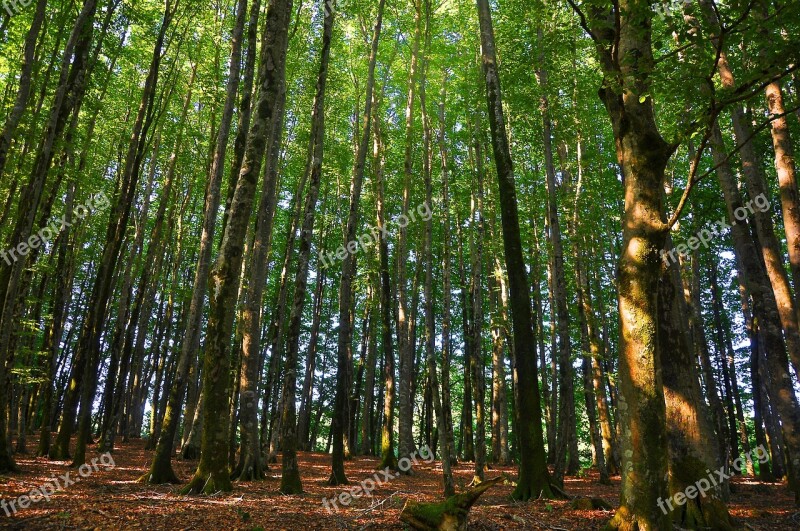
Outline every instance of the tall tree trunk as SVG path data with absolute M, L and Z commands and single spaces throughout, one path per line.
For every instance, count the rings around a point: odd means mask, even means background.
M 337 375 L 335 409 L 332 426 L 333 439 L 332 472 L 328 481 L 329 485 L 339 485 L 348 483 L 344 468 L 345 448 L 345 435 L 347 431 L 348 409 L 347 405 L 350 386 L 348 375 L 352 361 L 353 282 L 356 272 L 356 254 L 349 251 L 342 264 L 342 273 L 339 292 L 339 330 L 337 346 Z M 360 203 L 365 166 L 369 147 L 375 77 L 375 70 L 382 23 L 384 0 L 381 0 L 378 6 L 377 18 L 373 32 L 370 52 L 361 138 L 358 146 L 350 191 L 349 208 L 345 233 L 345 241 L 349 247 L 351 242 L 355 242 L 359 218 Z
M 241 345 L 242 368 L 240 376 L 239 416 L 241 423 L 239 460 L 232 473 L 232 480 L 247 481 L 263 479 L 266 465 L 262 460 L 259 434 L 258 411 L 258 388 L 261 364 L 261 324 L 263 297 L 266 281 L 277 200 L 279 153 L 283 129 L 283 113 L 278 112 L 272 117 L 267 144 L 269 155 L 266 161 L 253 243 L 249 256 L 245 300 L 243 304 L 241 319 L 242 340 Z M 251 8 L 251 26 L 248 30 L 248 47 L 247 68 L 250 68 L 253 27 L 257 23 L 259 0 L 255 0 Z M 249 110 L 243 110 L 239 126 L 250 123 Z M 242 91 L 251 90 L 251 85 L 246 82 Z M 234 160 L 234 170 L 241 165 L 240 161 Z
M 330 3 L 326 3 L 325 9 L 320 63 L 311 120 L 311 128 L 306 173 L 309 177 L 309 188 L 306 195 L 293 299 L 287 333 L 287 342 L 282 393 L 283 405 L 281 420 L 282 441 L 281 439 L 282 462 L 281 492 L 286 495 L 302 493 L 302 487 L 296 453 L 297 447 L 296 405 L 297 367 L 301 322 L 306 295 L 311 248 L 317 204 L 322 174 L 324 135 L 325 92 L 327 81 L 334 17 L 334 13 Z
M 447 150 L 445 112 L 446 97 L 445 86 L 443 82 L 438 109 L 439 128 L 438 133 L 438 143 L 440 155 L 442 188 L 442 273 L 443 280 L 442 291 L 443 295 L 442 310 L 442 348 L 441 377 L 441 400 L 443 408 L 445 434 L 448 447 L 447 452 L 451 461 L 451 466 L 455 464 L 456 459 L 452 415 L 452 404 L 450 390 L 451 342 L 451 305 L 452 301 L 451 256 L 450 198 L 449 193 L 449 155 Z M 442 448 L 442 455 L 446 452 Z
M 717 341 L 725 353 L 723 363 L 727 364 L 727 370 L 731 385 L 731 392 L 735 409 L 735 416 L 736 422 L 734 436 L 738 433 L 739 441 L 742 445 L 742 450 L 747 456 L 751 449 L 744 418 L 742 402 L 740 393 L 735 362 L 735 353 L 732 345 L 729 330 L 726 334 L 722 321 L 730 328 L 730 323 L 720 298 L 720 293 L 715 283 L 712 287 L 712 303 L 714 315 L 715 329 L 717 336 Z M 716 264 L 713 259 L 710 263 L 710 271 L 712 278 L 716 279 Z M 754 469 L 752 460 L 747 460 L 747 471 L 750 476 L 754 475 Z M 738 451 L 735 457 L 739 457 Z
M 473 195 L 474 211 L 471 217 L 471 224 L 477 224 L 471 252 L 471 269 L 470 292 L 472 314 L 471 319 L 472 325 L 470 329 L 472 349 L 469 365 L 473 385 L 475 409 L 475 471 L 473 483 L 477 484 L 484 480 L 484 470 L 486 466 L 485 421 L 485 361 L 482 338 L 483 326 L 483 294 L 481 282 L 483 275 L 483 250 L 485 229 L 483 200 L 484 192 L 484 157 L 479 124 L 476 120 L 474 135 L 474 149 L 476 176 L 474 184 L 476 188 Z
M 705 384 L 706 397 L 709 403 L 712 422 L 716 436 L 714 440 L 718 448 L 718 454 L 723 464 L 728 462 L 727 448 L 728 436 L 727 426 L 725 420 L 725 414 L 718 390 L 717 381 L 714 374 L 706 336 L 704 322 L 702 316 L 702 303 L 700 295 L 700 280 L 699 257 L 696 250 L 691 256 L 691 265 L 690 286 L 684 288 L 689 309 L 689 326 L 692 336 L 696 359 L 700 360 L 702 379 Z
M 552 138 L 553 134 L 547 93 L 548 88 L 548 74 L 544 67 L 544 57 L 542 53 L 539 59 L 541 65 L 536 74 L 542 92 L 540 103 L 543 119 L 543 142 L 545 158 L 546 181 L 548 202 L 547 209 L 549 236 L 552 252 L 553 298 L 555 305 L 554 311 L 558 338 L 559 396 L 558 435 L 555 458 L 554 480 L 562 484 L 564 474 L 575 475 L 581 467 L 577 451 L 577 434 L 574 395 L 574 369 L 572 365 L 572 349 L 569 331 L 570 317 L 567 302 L 566 284 L 563 243 L 559 219 Z M 538 38 L 540 46 L 543 40 L 543 32 L 539 27 Z
M 600 95 L 609 116 L 616 141 L 617 157 L 622 170 L 625 204 L 622 251 L 618 268 L 620 328 L 619 353 L 619 409 L 625 412 L 620 418 L 623 465 L 620 506 L 608 527 L 615 529 L 664 529 L 670 527 L 669 517 L 658 508 L 658 501 L 667 497 L 668 452 L 666 428 L 666 407 L 660 367 L 661 363 L 658 345 L 658 291 L 660 272 L 659 251 L 664 248 L 669 228 L 664 222 L 663 189 L 665 168 L 673 152 L 661 135 L 656 123 L 653 99 L 648 96 L 654 64 L 651 40 L 652 31 L 650 3 L 643 0 L 624 0 L 615 7 L 591 11 L 589 24 L 597 44 L 597 50 L 604 77 Z M 612 55 L 610 43 L 619 43 Z
M 199 249 L 188 313 L 185 326 L 185 334 L 182 342 L 175 375 L 162 422 L 162 429 L 150 469 L 141 479 L 153 484 L 178 483 L 178 479 L 172 467 L 173 448 L 191 367 L 197 367 L 198 352 L 200 348 L 200 336 L 206 290 L 214 242 L 217 215 L 219 208 L 221 187 L 228 142 L 228 135 L 232 121 L 236 95 L 238 88 L 241 59 L 241 40 L 243 31 L 244 15 L 238 10 L 232 39 L 231 50 L 230 73 L 226 89 L 226 97 L 208 176 Z M 191 425 L 194 415 L 188 415 L 183 423 Z M 243 4 L 245 0 L 238 0 L 237 9 Z M 196 369 L 192 376 L 196 381 Z M 187 403 L 193 398 L 190 393 Z M 185 436 L 190 429 L 184 429 Z
M 486 85 L 487 103 L 495 162 L 498 176 L 500 206 L 502 217 L 504 247 L 509 280 L 514 336 L 515 354 L 514 365 L 517 382 L 538 382 L 537 360 L 535 347 L 536 343 L 532 327 L 531 303 L 522 249 L 514 172 L 506 130 L 493 28 L 488 0 L 477 0 L 478 16 L 480 26 L 483 71 Z M 541 420 L 540 398 L 538 385 L 521 385 L 516 393 L 517 403 L 515 410 L 516 426 L 519 431 L 520 463 L 517 486 L 512 496 L 516 499 L 524 501 L 539 497 L 550 498 L 554 496 L 546 463 Z
M 433 197 L 432 176 L 433 154 L 433 130 L 430 116 L 427 110 L 427 80 L 429 63 L 428 59 L 431 51 L 431 0 L 425 0 L 425 24 L 424 49 L 422 63 L 422 74 L 420 84 L 420 104 L 422 112 L 424 135 L 423 175 L 425 187 L 425 199 L 426 211 L 431 214 L 425 222 L 423 245 L 423 258 L 425 265 L 424 294 L 425 302 L 425 351 L 432 403 L 436 418 L 436 428 L 441 455 L 443 476 L 443 494 L 446 499 L 456 494 L 453 479 L 451 457 L 446 425 L 447 419 L 443 409 L 451 407 L 449 403 L 443 405 L 439 385 L 435 355 L 436 328 L 435 323 L 435 305 L 433 289 L 433 218 L 432 213 Z M 443 161 L 443 172 L 447 169 L 446 161 Z M 449 299 L 449 292 L 445 291 L 444 297 Z
M 98 380 L 100 347 L 107 307 L 112 294 L 113 276 L 127 228 L 131 209 L 134 202 L 149 130 L 155 118 L 155 97 L 166 34 L 177 11 L 177 2 L 166 0 L 160 29 L 154 46 L 148 74 L 144 86 L 139 108 L 120 180 L 120 192 L 113 207 L 106 234 L 104 247 L 99 269 L 93 285 L 88 314 L 83 324 L 74 357 L 85 359 L 82 373 L 75 375 L 83 378 L 80 397 L 81 410 L 73 466 L 79 466 L 85 463 L 86 446 L 90 438 L 91 413 Z M 71 426 L 64 422 L 59 433 L 59 448 L 61 452 L 68 449 Z
M 505 466 L 511 464 L 508 436 L 508 411 L 506 381 L 505 346 L 509 322 L 507 314 L 508 296 L 504 273 L 499 257 L 496 253 L 494 257 L 494 272 L 489 277 L 490 297 L 492 305 L 493 320 L 492 329 L 492 401 L 491 418 L 492 426 L 492 462 Z M 493 218 L 490 240 L 496 241 Z
M 285 89 L 285 63 L 288 40 L 288 30 L 292 0 L 272 0 L 268 8 L 259 83 L 260 87 L 259 97 L 255 107 L 256 111 L 248 137 L 245 153 L 220 251 L 209 277 L 212 286 L 203 373 L 203 425 L 201 459 L 194 476 L 183 493 L 209 493 L 232 490 L 228 467 L 230 378 L 230 343 L 243 258 L 242 252 L 264 154 L 271 136 L 280 93 Z
M 740 268 L 739 277 L 752 297 L 754 322 L 752 326 L 757 327 L 760 340 L 757 345 L 766 352 L 766 368 L 769 378 L 764 387 L 775 401 L 774 405 L 780 415 L 783 439 L 789 458 L 790 469 L 789 486 L 796 496 L 800 495 L 800 408 L 792 384 L 788 369 L 787 345 L 781 330 L 780 310 L 765 267 L 758 253 L 757 247 L 750 232 L 750 224 L 745 220 L 736 222 L 735 211 L 743 209 L 740 193 L 731 167 L 723 161 L 726 152 L 719 127 L 714 127 L 710 142 L 715 163 L 718 167 L 717 174 L 725 199 L 738 264 Z M 751 341 L 756 337 L 754 332 L 751 336 Z M 754 388 L 754 394 L 762 390 Z
M 411 334 L 414 321 L 410 317 L 412 310 L 408 300 L 407 271 L 409 261 L 408 240 L 408 228 L 401 224 L 397 244 L 397 288 L 398 310 L 397 327 L 399 363 L 398 417 L 399 421 L 399 457 L 410 457 L 414 451 L 414 444 L 412 430 L 413 425 L 412 390 L 413 386 L 415 338 Z M 410 208 L 413 172 L 414 122 L 414 110 L 416 97 L 419 54 L 422 30 L 421 0 L 413 0 L 414 10 L 414 31 L 408 80 L 407 100 L 405 108 L 405 146 L 402 201 L 402 215 L 408 217 Z
M 87 0 L 82 7 L 73 27 L 61 59 L 61 72 L 50 113 L 28 183 L 23 191 L 18 208 L 18 218 L 5 248 L 13 248 L 30 238 L 48 171 L 54 155 L 55 142 L 62 132 L 73 109 L 80 105 L 86 86 L 89 50 L 92 42 L 94 19 L 97 7 L 96 0 Z M 18 299 L 20 282 L 26 261 L 25 256 L 21 256 L 11 263 L 5 257 L 4 263 L 0 263 L 0 381 L 4 387 L 7 379 L 6 363 L 13 354 L 10 350 L 12 332 L 14 328 L 15 306 Z M 7 444 L 7 393 L 0 393 L 0 473 L 18 470 Z
M 734 404 L 733 389 L 725 345 L 720 312 L 717 304 L 718 290 L 718 284 L 716 266 L 712 263 L 710 270 L 710 288 L 712 292 L 712 312 L 714 317 L 715 347 L 723 378 L 723 387 L 725 391 L 725 408 L 727 419 L 728 440 L 726 445 L 729 450 L 728 462 L 740 458 L 739 439 L 737 429 L 736 412 Z M 740 470 L 734 468 L 734 474 L 739 474 Z M 733 377 L 735 378 L 735 371 Z

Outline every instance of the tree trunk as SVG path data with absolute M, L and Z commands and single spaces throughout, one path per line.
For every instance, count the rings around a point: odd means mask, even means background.
M 695 361 L 684 322 L 687 311 L 681 291 L 680 273 L 677 263 L 671 262 L 664 267 L 659 288 L 658 340 L 660 352 L 663 356 L 662 365 L 669 451 L 669 492 L 671 496 L 685 492 L 702 478 L 707 478 L 708 471 L 718 469 L 723 462 L 719 453 L 719 447 L 707 442 L 715 439 L 708 410 L 703 401 Z M 672 509 L 671 500 L 667 501 L 673 524 L 685 529 L 733 529 L 724 501 L 727 495 L 727 484 L 713 486 L 712 490 Z M 663 510 L 665 501 L 659 498 L 659 507 Z
M 348 398 L 350 386 L 348 375 L 352 361 L 353 280 L 356 274 L 356 255 L 352 251 L 347 253 L 342 265 L 342 274 L 339 293 L 339 330 L 337 346 L 337 377 L 335 407 L 335 412 L 332 423 L 333 441 L 332 472 L 328 481 L 329 485 L 339 485 L 348 483 L 344 468 L 345 450 L 345 435 L 347 431 L 348 411 Z M 361 138 L 358 146 L 352 180 L 345 238 L 348 248 L 356 239 L 364 172 L 369 146 L 375 76 L 375 70 L 382 23 L 384 0 L 380 1 L 378 8 L 377 17 L 373 32 L 369 62 Z
M 605 76 L 600 94 L 610 119 L 616 142 L 617 158 L 622 170 L 625 204 L 622 251 L 618 268 L 620 328 L 619 357 L 619 410 L 625 412 L 620 416 L 622 468 L 625 472 L 622 477 L 620 507 L 608 527 L 614 529 L 665 529 L 670 527 L 669 517 L 658 508 L 658 501 L 667 497 L 668 452 L 666 427 L 666 407 L 660 368 L 658 286 L 661 277 L 659 251 L 664 248 L 669 228 L 664 221 L 663 189 L 665 168 L 675 149 L 664 141 L 656 124 L 653 101 L 649 94 L 651 79 L 649 75 L 654 66 L 651 39 L 651 11 L 649 3 L 642 0 L 628 0 L 611 9 L 592 11 L 590 25 L 598 46 L 599 60 Z M 619 43 L 612 56 L 611 42 Z M 606 23 L 616 18 L 617 24 Z
M 89 49 L 92 42 L 94 19 L 97 7 L 96 0 L 89 0 L 84 3 L 77 18 L 62 56 L 61 72 L 50 113 L 28 183 L 22 193 L 18 208 L 18 218 L 5 248 L 13 248 L 30 238 L 48 171 L 52 161 L 56 141 L 63 131 L 67 120 L 75 107 L 79 106 L 86 86 Z M 25 256 L 20 256 L 16 261 L 0 263 L 0 381 L 5 386 L 7 377 L 6 364 L 12 353 L 10 349 L 12 332 L 14 328 L 15 306 L 18 299 L 20 282 L 26 261 Z M 7 393 L 0 393 L 0 473 L 18 470 L 7 444 Z
M 515 352 L 514 366 L 517 382 L 538 382 L 537 360 L 535 347 L 536 343 L 532 327 L 531 303 L 522 248 L 514 173 L 506 129 L 498 70 L 494 34 L 488 0 L 477 0 L 478 15 L 481 36 L 483 73 L 486 85 L 487 103 L 495 162 L 498 176 L 500 208 L 502 216 L 503 236 L 511 299 Z M 515 410 L 516 426 L 519 431 L 520 458 L 519 477 L 513 498 L 524 501 L 537 497 L 552 498 L 554 494 L 546 464 L 541 419 L 540 399 L 538 385 L 521 385 L 516 394 L 517 402 Z
M 794 288 L 794 307 L 800 313 L 800 202 L 796 177 L 796 170 L 793 150 L 786 115 L 771 121 L 771 132 L 775 157 L 775 167 L 777 172 L 780 194 L 781 208 L 787 243 L 790 267 Z M 769 113 L 774 116 L 785 114 L 782 89 L 780 83 L 774 82 L 767 86 L 766 91 Z
M 563 244 L 558 211 L 557 194 L 553 156 L 552 138 L 553 134 L 550 116 L 548 95 L 548 74 L 544 67 L 544 57 L 540 54 L 540 67 L 536 74 L 542 92 L 540 103 L 543 119 L 543 142 L 545 157 L 546 181 L 548 202 L 547 209 L 549 236 L 552 252 L 553 296 L 555 304 L 555 317 L 558 341 L 559 393 L 561 400 L 558 410 L 558 435 L 555 460 L 554 480 L 563 484 L 564 474 L 573 475 L 580 470 L 580 462 L 577 453 L 577 434 L 574 395 L 574 369 L 572 365 L 572 349 L 569 331 L 570 319 L 567 300 Z M 539 27 L 538 38 L 540 45 L 543 40 L 542 31 Z
M 412 311 L 408 301 L 407 270 L 409 261 L 408 242 L 408 228 L 401 224 L 397 244 L 397 277 L 398 321 L 397 328 L 399 359 L 398 417 L 399 421 L 399 457 L 409 457 L 414 453 L 412 394 L 414 370 L 414 359 L 415 339 L 411 334 L 414 320 L 409 317 Z M 402 201 L 402 215 L 408 217 L 410 208 L 413 172 L 414 122 L 414 108 L 415 104 L 418 72 L 418 60 L 422 31 L 421 0 L 414 0 L 414 34 L 412 44 L 407 97 L 405 109 L 405 147 Z M 412 473 L 410 469 L 403 473 Z
M 47 0 L 38 0 L 30 27 L 26 35 L 22 56 L 22 63 L 19 75 L 18 89 L 14 104 L 0 133 L 0 179 L 3 175 L 11 145 L 15 138 L 15 134 L 20 121 L 28 104 L 31 90 L 31 83 L 35 57 L 36 45 L 45 17 L 45 10 L 47 6 Z
M 267 149 L 278 105 L 279 95 L 285 85 L 285 62 L 288 39 L 288 30 L 292 0 L 271 0 L 267 13 L 263 57 L 259 79 L 260 90 L 253 122 L 248 136 L 247 145 L 221 247 L 209 279 L 212 284 L 203 373 L 203 425 L 201 459 L 194 476 L 183 492 L 208 494 L 219 491 L 231 491 L 231 485 L 228 467 L 230 374 L 230 343 L 243 258 L 242 252 L 264 154 Z
M 756 245 L 750 233 L 750 224 L 745 220 L 734 223 L 736 210 L 743 209 L 737 184 L 729 164 L 720 164 L 725 156 L 724 144 L 718 126 L 712 131 L 711 146 L 715 164 L 719 165 L 717 173 L 725 198 L 738 265 L 740 266 L 739 277 L 752 297 L 754 322 L 761 339 L 758 343 L 759 349 L 765 350 L 769 381 L 764 382 L 766 391 L 775 399 L 775 406 L 782 420 L 781 428 L 791 467 L 789 486 L 796 496 L 800 495 L 800 410 L 788 370 L 787 344 L 782 333 L 779 306 L 764 265 L 759 256 Z M 754 387 L 754 394 L 761 391 Z M 756 337 L 753 333 L 751 340 Z

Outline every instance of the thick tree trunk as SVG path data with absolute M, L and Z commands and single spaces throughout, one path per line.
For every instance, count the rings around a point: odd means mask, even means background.
M 230 342 L 241 272 L 243 245 L 250 219 L 256 186 L 278 107 L 279 93 L 284 90 L 286 53 L 288 42 L 288 30 L 292 0 L 271 0 L 267 13 L 262 66 L 259 77 L 260 90 L 252 126 L 248 135 L 247 145 L 220 251 L 209 277 L 212 286 L 203 373 L 203 425 L 201 458 L 198 468 L 184 493 L 209 493 L 232 490 L 228 468 L 230 377 Z
M 719 447 L 707 442 L 715 439 L 708 409 L 703 400 L 694 355 L 684 322 L 688 312 L 681 292 L 682 286 L 678 264 L 671 262 L 664 267 L 659 288 L 658 342 L 661 355 L 665 398 L 666 403 L 667 437 L 669 448 L 669 494 L 674 497 L 678 493 L 683 493 L 702 478 L 707 478 L 708 471 L 718 469 L 723 462 Z M 674 524 L 685 529 L 733 529 L 724 501 L 727 496 L 727 484 L 722 484 L 705 493 L 674 507 L 666 502 Z M 659 500 L 659 507 L 663 509 L 665 500 Z M 725 447 L 724 437 L 721 447 Z
M 241 45 L 242 29 L 239 23 L 243 24 L 245 17 L 238 11 L 231 47 L 230 75 L 226 89 L 226 98 L 214 149 L 207 184 L 199 249 L 185 332 L 177 364 L 176 373 L 165 410 L 161 433 L 149 472 L 141 478 L 147 482 L 157 484 L 179 482 L 172 468 L 173 448 L 191 367 L 197 367 L 204 303 L 214 242 L 217 214 L 219 210 L 221 187 L 228 142 L 228 135 L 232 121 L 236 95 L 238 89 L 241 58 Z M 191 414 L 185 418 L 184 437 L 188 434 L 193 418 Z M 193 403 L 197 390 L 193 389 L 195 393 L 190 392 L 187 401 Z M 191 376 L 197 381 L 196 369 Z

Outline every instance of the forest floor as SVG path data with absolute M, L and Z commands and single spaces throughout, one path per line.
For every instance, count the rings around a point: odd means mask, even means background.
M 144 441 L 137 440 L 120 444 L 113 455 L 115 466 L 108 469 L 99 464 L 99 470 L 52 495 L 49 501 L 41 500 L 9 517 L 0 508 L 0 529 L 37 530 L 121 530 L 134 529 L 157 530 L 329 530 L 406 529 L 398 517 L 407 499 L 430 502 L 439 501 L 441 468 L 439 463 L 419 463 L 415 475 L 396 477 L 372 493 L 330 514 L 323 505 L 323 500 L 336 498 L 346 488 L 326 486 L 330 468 L 330 456 L 317 453 L 300 453 L 299 460 L 305 495 L 283 496 L 278 491 L 280 483 L 280 464 L 272 465 L 265 481 L 237 483 L 232 493 L 203 497 L 181 496 L 178 486 L 154 486 L 139 484 L 136 480 L 147 471 L 153 453 L 144 449 Z M 508 483 L 494 487 L 481 498 L 470 513 L 469 529 L 478 530 L 523 529 L 538 530 L 599 530 L 613 513 L 607 511 L 573 509 L 569 501 L 539 501 L 516 503 L 510 500 L 512 485 Z M 730 510 L 740 528 L 760 531 L 800 529 L 800 517 L 784 485 L 759 483 L 745 478 L 734 478 Z M 11 501 L 70 471 L 66 463 L 17 454 L 22 473 L 0 477 L 0 500 Z M 566 491 L 572 496 L 601 498 L 617 506 L 620 482 L 618 476 L 610 486 L 599 485 L 596 474 L 590 472 L 584 477 L 568 477 L 565 482 Z M 378 459 L 358 457 L 346 463 L 347 477 L 355 484 L 374 476 Z M 454 469 L 457 489 L 461 490 L 471 481 L 473 468 L 470 463 L 461 463 Z M 190 477 L 196 465 L 195 461 L 175 461 L 175 471 L 184 481 Z M 516 475 L 516 467 L 497 467 L 487 472 L 487 479 L 506 474 L 512 481 Z M 31 440 L 27 448 L 36 449 L 36 440 Z

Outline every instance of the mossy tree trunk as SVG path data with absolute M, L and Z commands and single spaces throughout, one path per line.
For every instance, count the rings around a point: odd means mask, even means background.
M 260 92 L 252 125 L 248 135 L 247 144 L 219 254 L 210 275 L 210 307 L 203 372 L 203 427 L 200 464 L 184 493 L 209 493 L 232 490 L 228 466 L 231 382 L 230 377 L 230 342 L 242 267 L 244 242 L 250 219 L 256 186 L 273 124 L 280 92 L 284 90 L 286 53 L 288 42 L 288 30 L 292 0 L 271 0 L 267 13 L 262 65 L 259 74 Z
M 493 28 L 488 0 L 477 0 L 482 50 L 481 58 L 486 86 L 487 103 L 495 162 L 497 170 L 504 245 L 510 288 L 515 351 L 514 367 L 516 374 L 515 382 L 538 382 L 537 360 L 535 347 L 536 343 L 532 327 L 531 301 L 522 249 L 514 172 L 505 124 Z M 539 497 L 550 498 L 554 496 L 546 463 L 543 438 L 539 389 L 538 385 L 519 385 L 516 394 L 515 414 L 519 441 L 520 459 L 519 476 L 513 498 L 523 501 Z

